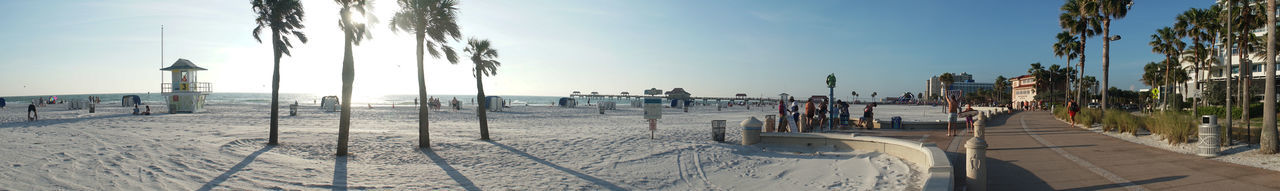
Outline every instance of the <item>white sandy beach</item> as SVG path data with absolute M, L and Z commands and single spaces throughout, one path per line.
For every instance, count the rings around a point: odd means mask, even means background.
M 598 190 L 602 189 L 657 190 L 918 190 L 921 180 L 914 164 L 880 153 L 824 153 L 767 151 L 758 146 L 740 146 L 740 122 L 750 116 L 772 115 L 777 109 L 760 109 L 699 107 L 686 113 L 666 108 L 655 138 L 651 140 L 640 110 L 624 105 L 601 116 L 594 107 L 564 108 L 540 106 L 517 106 L 489 114 L 492 142 L 480 141 L 473 107 L 461 111 L 443 110 L 431 113 L 431 150 L 417 150 L 416 108 L 410 107 L 354 107 L 350 157 L 334 157 L 338 113 L 321 112 L 313 105 L 303 105 L 301 116 L 287 117 L 287 107 L 281 110 L 281 146 L 265 147 L 269 123 L 268 106 L 256 104 L 213 104 L 206 113 L 141 116 L 128 115 L 130 109 L 106 104 L 90 115 L 86 110 L 67 111 L 63 105 L 43 106 L 39 122 L 24 122 L 25 107 L 0 108 L 0 154 L 0 189 L 23 190 L 74 190 L 319 189 L 340 188 L 371 189 Z M 710 142 L 710 120 L 728 120 L 727 143 Z

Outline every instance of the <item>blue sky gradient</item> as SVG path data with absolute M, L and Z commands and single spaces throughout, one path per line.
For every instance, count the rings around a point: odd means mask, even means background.
M 562 96 L 574 91 L 611 93 L 682 87 L 697 96 L 731 96 L 737 92 L 757 96 L 826 94 L 825 75 L 835 73 L 839 79 L 837 94 L 842 97 L 854 89 L 865 97 L 872 92 L 888 95 L 923 91 L 926 78 L 945 72 L 969 72 L 979 81 L 989 82 L 999 75 L 1009 77 L 1025 74 L 1030 63 L 1063 64 L 1067 61 L 1051 55 L 1061 1 L 740 1 L 718 0 L 694 1 L 638 1 L 590 0 L 506 1 L 460 1 L 460 22 L 464 36 L 491 39 L 502 56 L 498 75 L 484 79 L 487 94 Z M 211 70 L 201 73 L 201 80 L 213 82 L 215 92 L 270 92 L 271 62 L 270 45 L 257 43 L 250 34 L 255 16 L 248 1 L 217 1 L 177 0 L 173 1 L 2 1 L 0 5 L 11 9 L 0 13 L 0 43 L 5 47 L 0 56 L 0 96 L 140 92 L 158 92 L 160 80 L 160 25 L 165 25 L 165 66 L 183 57 Z M 340 90 L 341 38 L 337 23 L 337 8 L 332 1 L 303 1 L 307 13 L 304 30 L 312 42 L 295 45 L 294 56 L 282 59 L 282 92 L 297 93 L 337 94 Z M 356 95 L 416 94 L 413 38 L 407 33 L 390 31 L 386 22 L 398 8 L 393 0 L 375 1 L 374 15 L 383 22 L 374 24 L 373 38 L 356 48 Z M 1149 37 L 1158 27 L 1171 26 L 1176 15 L 1192 7 L 1208 7 L 1213 1 L 1163 1 L 1137 0 L 1127 18 L 1112 22 L 1112 33 L 1125 38 L 1112 44 L 1112 86 L 1123 89 L 1140 88 L 1141 65 L 1163 58 L 1150 52 Z M 429 60 L 427 69 L 429 94 L 474 94 L 475 83 L 468 60 L 454 65 L 438 60 Z M 1101 77 L 1102 43 L 1096 36 L 1088 41 L 1086 73 Z

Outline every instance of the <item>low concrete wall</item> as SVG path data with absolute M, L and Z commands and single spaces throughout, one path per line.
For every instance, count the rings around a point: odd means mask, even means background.
M 943 151 L 934 144 L 882 137 L 862 136 L 853 136 L 845 134 L 799 133 L 762 133 L 760 142 L 764 144 L 789 145 L 807 146 L 812 148 L 827 147 L 834 147 L 838 149 L 843 149 L 861 151 L 873 151 L 888 154 L 916 164 L 927 177 L 922 188 L 927 191 L 949 191 L 954 189 L 953 176 L 953 167 Z

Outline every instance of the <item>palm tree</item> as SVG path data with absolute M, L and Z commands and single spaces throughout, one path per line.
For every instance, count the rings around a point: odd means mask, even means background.
M 1190 37 L 1192 44 L 1183 52 L 1191 54 L 1193 76 L 1198 90 L 1199 90 L 1199 74 L 1200 68 L 1207 64 L 1205 61 L 1209 58 L 1209 49 L 1203 42 L 1212 37 L 1209 33 L 1208 29 L 1209 25 L 1215 23 L 1210 15 L 1212 13 L 1205 9 L 1192 8 L 1177 16 L 1177 21 L 1174 28 L 1180 32 L 1185 37 Z M 1193 110 L 1193 116 L 1199 116 L 1198 110 Z M 1197 91 L 1201 93 L 1199 97 L 1203 97 L 1202 91 Z
M 1059 18 L 1059 24 L 1065 31 L 1070 33 L 1079 37 L 1080 42 L 1079 47 L 1080 58 L 1078 67 L 1081 75 L 1083 74 L 1086 57 L 1085 51 L 1088 37 L 1096 36 L 1101 25 L 1099 21 L 1099 5 L 1097 1 L 1093 0 L 1067 0 L 1060 8 L 1063 12 Z M 1076 99 L 1079 100 L 1081 95 L 1079 91 L 1076 91 Z
M 254 10 L 258 16 L 254 21 L 258 24 L 253 30 L 253 37 L 260 43 L 262 42 L 259 35 L 263 29 L 269 29 L 271 34 L 270 40 L 273 46 L 274 60 L 271 100 L 269 145 L 278 145 L 278 132 L 279 105 L 278 100 L 280 76 L 280 59 L 282 55 L 286 55 L 291 56 L 289 49 L 293 46 L 288 36 L 293 34 L 301 43 L 306 43 L 308 38 L 299 30 L 304 28 L 303 21 L 304 13 L 302 5 L 299 0 L 253 0 L 251 3 Z
M 856 102 L 857 97 L 858 99 L 859 94 L 855 91 L 851 91 L 851 94 L 854 98 Z
M 473 74 L 477 82 L 477 92 L 478 106 L 477 113 L 479 120 L 481 135 L 481 140 L 490 140 L 488 132 L 486 109 L 486 102 L 482 79 L 485 76 L 496 75 L 496 68 L 502 64 L 495 59 L 499 56 L 497 50 L 492 48 L 490 41 L 486 39 L 482 40 L 472 38 L 468 40 L 468 47 L 464 49 L 464 52 L 471 54 L 470 59 L 475 65 L 473 70 Z
M 874 102 L 872 103 L 876 102 L 875 99 L 876 95 L 877 97 L 877 92 L 873 92 L 871 95 L 872 98 L 873 96 L 873 100 L 870 102 Z
M 1265 75 L 1264 101 L 1263 108 L 1264 113 L 1263 117 L 1264 125 L 1262 128 L 1260 138 L 1260 152 L 1264 154 L 1273 154 L 1277 153 L 1277 135 L 1275 97 L 1276 90 L 1275 89 L 1275 58 L 1276 54 L 1275 37 L 1275 24 L 1266 24 L 1266 54 L 1264 60 L 1265 67 L 1264 71 Z M 1267 7 L 1266 12 L 1267 23 L 1276 23 L 1276 11 L 1274 7 L 1276 7 L 1275 0 L 1266 0 Z
M 1009 88 L 1008 80 L 1007 78 L 1001 75 L 996 78 L 994 84 L 995 95 L 996 99 L 994 99 L 998 102 L 1002 101 L 1005 96 L 1004 96 L 1010 87 Z
M 1056 38 L 1059 40 L 1053 45 L 1055 57 L 1056 56 L 1060 58 L 1065 57 L 1068 59 L 1066 64 L 1069 68 L 1071 65 L 1071 60 L 1075 59 L 1081 55 L 1080 49 L 1078 49 L 1080 45 L 1080 41 L 1073 35 L 1068 32 L 1063 31 L 1057 34 Z M 1064 93 L 1064 98 L 1066 95 Z
M 1180 40 L 1178 31 L 1168 27 L 1164 27 L 1157 30 L 1155 34 L 1151 35 L 1152 41 L 1148 42 L 1152 47 L 1152 52 L 1166 55 L 1164 62 L 1165 68 L 1165 72 L 1163 85 L 1167 85 L 1171 83 L 1169 81 L 1171 76 L 1169 73 L 1174 65 L 1178 63 L 1178 58 L 1180 57 L 1181 51 L 1186 45 Z M 1162 94 L 1167 94 L 1166 89 L 1162 88 L 1161 89 Z M 1168 97 L 1163 96 L 1161 97 L 1167 99 Z
M 1127 11 L 1131 8 L 1133 4 L 1132 0 L 1098 0 L 1100 14 L 1102 22 L 1103 44 L 1103 79 L 1101 83 L 1103 90 L 1101 94 L 1100 105 L 1101 111 L 1105 116 L 1105 112 L 1108 107 L 1108 94 L 1106 90 L 1109 86 L 1109 54 L 1110 42 L 1113 40 L 1109 32 L 1112 19 L 1121 19 L 1127 16 Z
M 347 155 L 351 108 L 350 108 L 352 89 L 352 85 L 354 78 L 354 60 L 352 50 L 353 45 L 358 45 L 363 40 L 367 38 L 371 38 L 371 34 L 368 29 L 367 24 L 359 21 L 354 20 L 353 16 L 363 16 L 369 19 L 367 23 L 373 23 L 375 20 L 372 15 L 368 15 L 366 11 L 371 5 L 365 0 L 335 0 L 336 3 L 340 5 L 340 18 L 339 27 L 343 30 L 344 36 L 344 57 L 342 66 L 342 94 L 339 130 L 339 135 L 337 149 L 337 156 L 343 156 Z
M 402 31 L 411 32 L 416 35 L 416 50 L 419 96 L 418 100 L 427 100 L 423 62 L 424 56 L 424 48 L 434 58 L 439 59 L 442 55 L 452 64 L 458 64 L 458 57 L 453 49 L 444 43 L 451 40 L 459 40 L 461 36 L 458 25 L 455 21 L 457 12 L 456 1 L 452 0 L 398 0 L 401 10 L 395 14 L 390 24 L 392 31 Z M 418 107 L 419 148 L 429 148 L 429 113 L 427 107 Z

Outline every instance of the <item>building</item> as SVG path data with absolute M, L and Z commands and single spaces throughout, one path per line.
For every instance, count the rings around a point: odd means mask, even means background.
M 1169 92 L 1183 95 L 1184 98 L 1200 98 L 1200 91 L 1207 87 L 1206 83 L 1211 82 L 1221 82 L 1225 80 L 1223 63 L 1219 62 L 1209 63 L 1203 63 L 1211 67 L 1196 70 L 1194 61 L 1189 54 L 1184 53 L 1180 62 L 1180 67 L 1186 69 L 1188 74 L 1188 80 L 1180 83 L 1174 84 L 1177 87 L 1170 87 L 1172 91 L 1159 90 L 1162 92 Z M 1232 53 L 1224 54 L 1227 48 L 1221 46 L 1226 42 L 1219 41 L 1215 44 L 1218 49 L 1218 55 L 1212 55 L 1212 57 L 1221 58 L 1224 56 L 1229 56 L 1225 59 L 1218 59 L 1230 62 L 1230 76 L 1233 84 L 1232 89 L 1237 92 L 1238 88 L 1234 83 L 1238 83 L 1241 78 L 1241 63 L 1246 62 L 1251 63 L 1249 67 L 1245 69 L 1253 80 L 1251 86 L 1255 86 L 1257 92 L 1251 96 L 1259 98 L 1265 96 L 1262 92 L 1266 73 L 1264 70 L 1265 61 L 1265 52 L 1255 52 L 1247 53 L 1242 61 L 1240 58 L 1240 51 L 1234 46 L 1230 47 Z M 1255 37 L 1266 37 L 1265 27 L 1261 25 L 1259 27 L 1251 31 Z M 1280 66 L 1278 66 L 1275 72 L 1277 77 L 1280 78 Z M 1258 48 L 1253 51 L 1262 50 L 1266 48 Z M 1280 63 L 1280 58 L 1276 60 Z
M 964 93 L 973 92 L 980 90 L 992 90 L 994 86 L 994 83 L 979 83 L 974 81 L 971 74 L 964 73 L 954 74 L 953 82 L 951 85 L 950 90 L 959 90 Z M 924 92 L 925 96 L 919 99 L 932 100 L 936 100 L 933 98 L 939 98 L 943 96 L 943 92 L 947 91 L 946 85 L 939 80 L 939 76 L 934 76 L 927 80 L 926 81 L 926 89 Z
M 169 113 L 195 113 L 202 112 L 205 104 L 205 99 L 211 92 L 211 83 L 207 82 L 199 82 L 197 71 L 208 70 L 197 66 L 186 59 L 179 59 L 172 66 L 159 69 L 162 71 L 171 71 L 171 83 L 161 83 L 161 92 L 166 98 Z
M 1037 102 L 1036 101 L 1035 97 L 1037 94 L 1035 86 L 1036 81 L 1034 76 L 1030 75 L 1023 75 L 1009 79 L 1010 84 L 1012 92 L 1011 97 L 1012 104 L 1015 106 L 1032 105 Z

